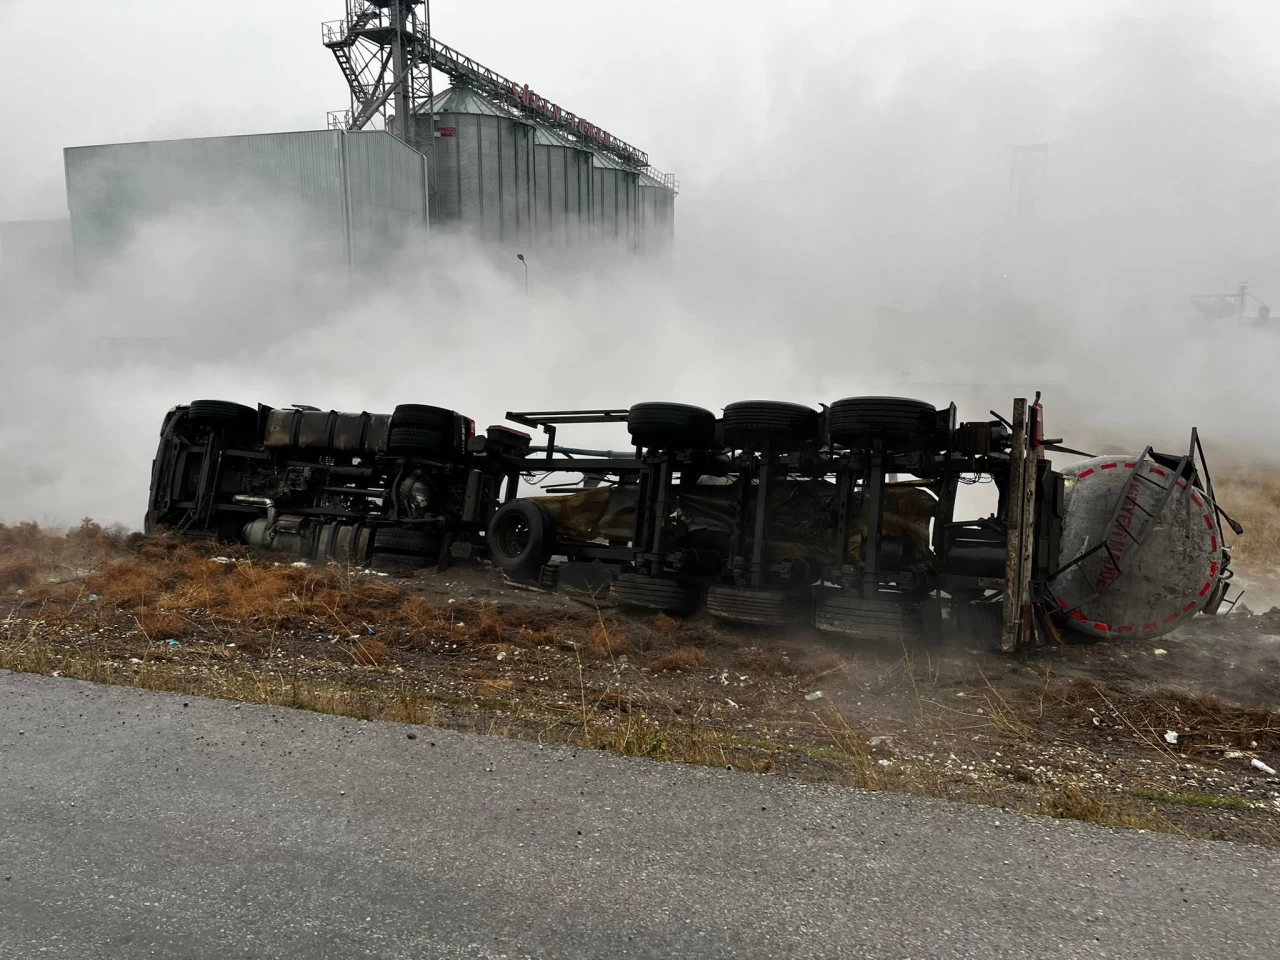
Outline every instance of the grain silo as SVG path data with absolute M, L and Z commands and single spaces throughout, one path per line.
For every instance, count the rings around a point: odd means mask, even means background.
M 432 36 L 428 5 L 419 0 L 378 3 L 348 0 L 345 18 L 322 25 L 323 44 L 333 53 L 351 92 L 350 108 L 330 114 L 331 125 L 355 130 L 379 122 L 396 132 L 395 116 L 415 117 L 402 133 L 406 142 L 432 159 L 432 220 L 441 224 L 457 223 L 485 238 L 537 245 L 614 244 L 633 250 L 652 246 L 645 234 L 652 224 L 656 236 L 671 237 L 673 227 L 675 190 L 665 174 L 643 180 L 652 170 L 646 153 L 517 80 L 512 80 Z M 436 73 L 448 77 L 452 89 L 437 97 L 433 85 Z M 641 210 L 641 187 L 655 191 L 649 203 L 652 215 Z M 520 152 L 522 139 L 532 139 L 531 159 Z
M 437 168 L 431 182 L 434 192 L 431 216 L 436 225 L 457 227 L 487 241 L 524 246 L 534 237 L 534 126 L 489 102 L 473 90 L 456 86 L 435 97 L 435 160 Z M 429 142 L 430 116 L 415 116 L 416 140 Z
M 592 200 L 592 153 L 577 146 L 550 128 L 538 124 L 535 142 L 534 181 L 535 221 L 535 242 L 540 246 L 570 246 L 586 243 L 590 235 Z
M 626 249 L 636 249 L 639 245 L 639 172 L 601 153 L 593 155 L 593 199 L 592 218 L 595 240 L 600 243 L 615 244 Z
M 670 175 L 665 175 L 648 167 L 639 177 L 639 238 L 640 248 L 647 251 L 661 249 L 670 245 L 674 239 L 674 207 L 675 197 L 678 192 L 678 182 Z

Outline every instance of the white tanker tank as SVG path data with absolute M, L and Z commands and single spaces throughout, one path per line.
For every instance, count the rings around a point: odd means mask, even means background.
M 1185 623 L 1217 595 L 1225 561 L 1218 512 L 1193 471 L 1185 468 L 1180 476 L 1168 457 L 1156 459 L 1149 452 L 1141 456 L 1099 456 L 1065 468 L 1065 505 L 1057 575 L 1048 581 L 1066 625 L 1089 636 L 1145 639 L 1162 635 Z

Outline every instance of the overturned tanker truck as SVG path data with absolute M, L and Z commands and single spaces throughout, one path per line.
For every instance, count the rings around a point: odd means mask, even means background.
M 477 436 L 473 420 L 443 408 L 404 404 L 388 415 L 196 401 L 168 412 L 155 462 L 146 528 L 237 541 L 304 557 L 397 572 L 464 559 L 486 559 L 514 580 L 594 593 L 621 605 L 682 615 L 702 609 L 722 621 L 769 626 L 803 623 L 860 640 L 907 643 L 961 636 L 1009 649 L 1061 640 L 1063 628 L 1088 636 L 1152 637 L 1221 605 L 1232 573 L 1222 527 L 1242 531 L 1217 503 L 1196 432 L 1184 453 L 1088 458 L 1058 472 L 1045 455 L 1055 451 L 1088 457 L 1044 436 L 1043 408 L 1035 401 L 1015 400 L 1011 417 L 958 423 L 956 410 L 905 398 L 850 397 L 819 409 L 775 401 L 731 402 L 721 415 L 681 403 L 642 403 L 623 409 L 507 413 L 508 421 L 545 432 L 546 445 L 533 449 L 530 434 L 500 424 Z M 558 444 L 558 429 L 583 424 L 625 425 L 631 442 L 624 451 L 592 450 Z M 960 520 L 954 515 L 959 488 L 981 480 L 994 482 L 999 504 L 991 516 Z M 521 479 L 549 475 L 578 478 L 538 496 L 520 496 Z

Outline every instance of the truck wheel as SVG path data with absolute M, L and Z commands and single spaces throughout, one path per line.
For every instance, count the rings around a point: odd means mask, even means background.
M 634 443 L 643 447 L 662 447 L 682 449 L 706 449 L 713 444 L 716 425 L 715 415 L 709 410 L 691 405 L 663 402 L 646 402 L 633 405 L 628 411 L 627 426 Z
M 409 575 L 418 570 L 438 565 L 441 542 L 438 535 L 433 532 L 411 528 L 381 527 L 374 532 L 370 565 L 371 569 L 394 574 Z
M 925 446 L 937 433 L 937 410 L 933 405 L 915 399 L 887 397 L 856 397 L 842 399 L 832 404 L 827 413 L 829 435 L 833 442 L 852 447 L 868 445 L 879 438 L 889 445 Z
M 428 558 L 411 556 L 403 554 L 385 553 L 374 550 L 370 558 L 368 566 L 371 570 L 392 575 L 410 577 L 420 570 L 429 568 L 433 564 Z
M 202 425 L 252 427 L 257 421 L 257 409 L 233 402 L 217 400 L 195 400 L 189 404 L 187 417 L 189 422 Z
M 757 448 L 766 441 L 781 448 L 798 445 L 817 439 L 819 418 L 818 412 L 804 405 L 777 401 L 743 401 L 729 404 L 725 409 L 723 420 L 724 443 L 733 448 Z
M 622 605 L 655 610 L 671 614 L 686 614 L 698 609 L 699 593 L 697 587 L 678 580 L 634 574 L 622 574 L 610 584 L 609 598 Z
M 439 538 L 434 534 L 424 530 L 392 527 L 381 527 L 375 531 L 373 547 L 376 552 L 434 556 L 439 550 Z
M 864 597 L 855 589 L 825 588 L 818 590 L 813 624 L 820 630 L 874 642 L 916 643 L 923 639 L 923 622 L 918 603 L 880 597 Z
M 425 429 L 451 433 L 454 425 L 454 411 L 433 406 L 416 404 L 401 404 L 396 407 L 392 415 L 391 424 L 392 429 L 400 427 Z
M 457 440 L 455 436 L 455 415 L 453 411 L 433 406 L 416 404 L 401 404 L 395 408 L 390 421 L 387 449 L 389 453 L 396 454 L 452 455 L 457 452 Z
M 489 524 L 486 537 L 491 562 L 503 570 L 504 574 L 512 579 L 537 583 L 543 567 L 555 553 L 556 541 L 554 520 L 543 505 L 529 499 L 516 499 L 503 504 L 495 513 Z
M 739 623 L 770 625 L 782 625 L 793 619 L 794 607 L 792 594 L 779 590 L 747 589 L 721 585 L 715 585 L 708 589 L 706 601 L 707 612 L 718 619 Z
M 452 455 L 455 450 L 450 432 L 416 427 L 402 427 L 392 426 L 389 433 L 387 449 L 388 453 L 395 454 Z

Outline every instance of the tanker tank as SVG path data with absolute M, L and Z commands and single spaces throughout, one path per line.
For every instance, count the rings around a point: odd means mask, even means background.
M 1179 476 L 1164 458 L 1103 456 L 1065 467 L 1065 507 L 1057 576 L 1049 584 L 1071 629 L 1092 636 L 1150 639 L 1172 631 L 1203 609 L 1215 593 L 1224 570 L 1223 540 L 1216 509 L 1191 469 Z M 1073 566 L 1067 566 L 1090 551 L 1095 551 Z

